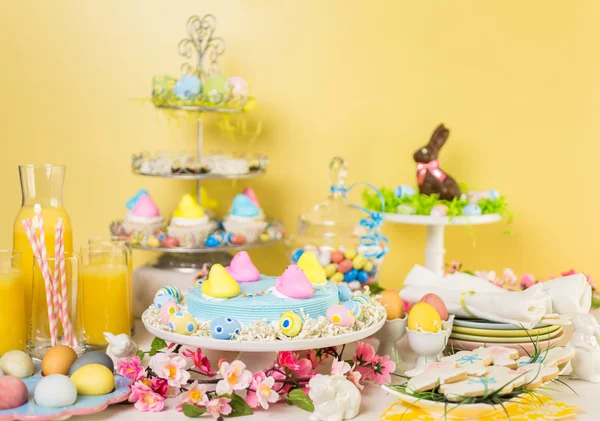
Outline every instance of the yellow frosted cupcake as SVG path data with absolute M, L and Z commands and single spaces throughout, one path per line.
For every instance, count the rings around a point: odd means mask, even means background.
M 217 224 L 213 221 L 205 214 L 203 209 L 191 194 L 185 194 L 181 199 L 176 210 L 173 212 L 170 224 L 168 228 L 168 234 L 173 237 L 178 239 L 182 247 L 190 246 L 202 244 L 206 237 L 217 229 Z

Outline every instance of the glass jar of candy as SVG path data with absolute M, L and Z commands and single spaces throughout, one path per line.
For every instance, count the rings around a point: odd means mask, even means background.
M 298 263 L 305 252 L 315 253 L 319 265 L 324 268 L 327 279 L 337 283 L 346 282 L 352 290 L 377 281 L 382 262 L 388 248 L 387 240 L 380 232 L 381 218 L 379 214 L 371 212 L 353 203 L 347 198 L 347 194 L 355 185 L 348 188 L 344 186 L 347 170 L 346 162 L 339 156 L 330 161 L 330 192 L 327 199 L 299 217 L 297 231 L 288 238 L 287 243 L 290 250 L 292 264 Z M 309 262 L 315 259 L 302 259 Z

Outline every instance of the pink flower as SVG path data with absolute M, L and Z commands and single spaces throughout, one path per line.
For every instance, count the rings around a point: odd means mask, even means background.
M 156 393 L 148 386 L 139 380 L 131 388 L 131 393 L 128 400 L 135 403 L 134 407 L 143 412 L 160 412 L 164 407 L 164 397 L 163 397 Z
M 211 364 L 208 358 L 203 354 L 201 349 L 199 348 L 194 352 L 188 349 L 181 354 L 191 359 L 195 367 L 199 370 L 201 374 L 210 377 L 214 376 L 217 372 L 211 370 Z
M 142 377 L 144 373 L 144 369 L 141 365 L 140 357 L 134 355 L 130 358 L 122 358 L 118 360 L 117 374 L 130 379 L 134 382 Z
M 562 271 L 561 276 L 564 276 L 563 277 L 572 275 L 576 274 L 576 271 L 573 269 L 568 270 L 570 271 L 563 272 Z
M 278 361 L 280 365 L 294 371 L 300 370 L 300 366 L 298 364 L 298 355 L 294 354 L 290 351 L 283 351 L 278 353 Z
M 204 384 L 198 384 L 198 381 L 196 381 L 191 384 L 189 388 L 186 392 L 182 393 L 177 397 L 179 402 L 182 404 L 190 404 L 198 406 L 204 405 L 208 402 L 207 389 Z
M 366 365 L 372 362 L 376 357 L 374 349 L 372 345 L 365 343 L 359 341 L 358 344 L 355 356 L 353 360 L 358 366 Z
M 297 366 L 299 367 L 295 370 L 292 370 L 293 374 L 297 377 L 302 378 L 307 377 L 311 377 L 313 372 L 313 367 L 311 361 L 307 358 L 302 358 L 297 361 Z
M 156 377 L 151 379 L 146 377 L 142 377 L 138 380 L 145 385 L 149 387 L 156 393 L 162 396 L 165 398 L 169 388 L 167 380 Z
M 185 358 L 178 355 L 169 355 L 162 353 L 158 353 L 151 358 L 149 364 L 150 368 L 155 372 L 157 376 L 167 380 L 169 386 L 179 388 L 187 383 L 190 377 L 190 373 L 186 369 L 187 364 Z
M 275 385 L 275 389 L 281 396 L 285 396 L 292 389 L 293 385 L 292 384 L 281 382 L 287 378 L 286 374 L 280 371 L 273 370 L 274 368 L 280 370 L 279 366 L 276 364 L 266 370 L 276 381 Z
M 517 282 L 518 278 L 515 274 L 513 270 L 509 268 L 505 268 L 503 272 L 503 282 L 509 285 L 515 285 Z
M 232 412 L 232 408 L 228 403 L 232 401 L 228 398 L 222 397 L 220 398 L 216 398 L 211 400 L 206 403 L 207 410 L 211 415 L 214 419 L 220 418 L 221 415 L 228 415 Z
M 385 356 L 377 356 L 373 364 L 373 371 L 374 375 L 373 377 L 373 381 L 380 385 L 391 382 L 391 377 L 390 373 L 394 372 L 396 370 L 396 366 L 395 362 L 389 360 L 389 358 L 386 354 Z
M 596 285 L 594 280 L 593 282 L 593 280 L 589 274 L 586 274 L 586 280 L 590 286 L 591 286 L 593 290 L 596 290 Z
M 269 409 L 269 403 L 277 402 L 279 398 L 279 394 L 274 389 L 275 381 L 274 377 L 267 377 L 264 372 L 261 371 L 256 373 L 253 377 L 252 383 L 250 387 L 251 390 L 247 393 L 246 401 L 251 408 L 256 408 L 259 404 L 264 409 Z
M 525 274 L 521 276 L 520 282 L 521 286 L 525 289 L 529 288 L 535 284 L 535 277 L 531 274 Z
M 342 376 L 351 371 L 351 367 L 347 362 L 343 361 L 338 361 L 337 358 L 333 361 L 330 374 L 333 375 L 338 375 Z
M 218 362 L 218 365 L 217 366 L 219 370 L 220 370 L 223 363 L 228 361 L 225 358 L 221 357 L 220 358 Z
M 235 390 L 243 390 L 249 387 L 252 380 L 252 373 L 246 369 L 246 365 L 242 362 L 237 360 L 230 363 L 224 362 L 221 364 L 220 373 L 222 375 L 223 379 L 217 383 L 216 389 L 217 395 L 230 394 Z
M 360 381 L 362 377 L 361 373 L 357 371 L 352 371 L 348 374 L 347 379 L 350 381 L 358 388 L 361 390 L 365 387 L 360 383 Z
M 250 390 L 247 392 L 246 401 L 248 405 L 252 408 L 256 408 L 259 404 L 258 399 L 256 392 L 258 384 L 263 381 L 267 377 L 263 371 L 259 371 L 253 375 L 253 378 L 250 386 Z

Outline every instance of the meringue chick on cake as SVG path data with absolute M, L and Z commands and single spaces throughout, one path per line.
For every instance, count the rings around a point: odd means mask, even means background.
M 233 257 L 230 266 L 213 265 L 208 273 L 196 280 L 185 296 L 181 295 L 175 286 L 162 287 L 157 293 L 149 312 L 145 312 L 145 320 L 156 327 L 186 335 L 211 336 L 216 339 L 237 339 L 257 336 L 283 339 L 294 337 L 316 337 L 329 336 L 365 328 L 385 317 L 385 309 L 367 294 L 352 293 L 346 284 L 336 284 L 327 280 L 323 268 L 313 253 L 305 252 L 296 265 L 290 265 L 279 277 L 261 275 L 246 252 L 241 252 Z

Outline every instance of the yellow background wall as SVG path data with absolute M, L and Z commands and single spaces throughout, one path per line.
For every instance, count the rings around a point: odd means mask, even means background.
M 149 96 L 151 76 L 156 73 L 177 74 L 180 62 L 176 49 L 189 15 L 212 13 L 219 19 L 217 33 L 226 39 L 228 49 L 221 66 L 227 75 L 243 74 L 258 97 L 265 129 L 254 150 L 270 155 L 269 175 L 247 182 L 210 182 L 209 192 L 221 200 L 221 213 L 230 205 L 225 201 L 247 184 L 254 187 L 267 213 L 284 220 L 289 232 L 295 229 L 297 215 L 324 198 L 327 192 L 327 164 L 332 155 L 343 155 L 349 163 L 349 178 L 390 186 L 415 180 L 412 152 L 426 142 L 435 126 L 442 121 L 451 128 L 451 136 L 441 156 L 442 168 L 459 180 L 479 188 L 496 188 L 505 194 L 517 216 L 510 235 L 503 234 L 506 225 L 448 229 L 446 245 L 448 258 L 458 258 L 471 268 L 501 269 L 506 266 L 544 276 L 573 267 L 596 274 L 600 272 L 596 241 L 600 234 L 596 216 L 600 143 L 597 119 L 600 102 L 599 2 L 492 1 L 246 1 L 46 1 L 0 2 L 0 40 L 2 53 L 0 104 L 1 179 L 0 248 L 10 248 L 13 219 L 20 205 L 17 163 L 65 163 L 68 167 L 65 197 L 74 228 L 76 245 L 83 245 L 88 237 L 104 234 L 110 220 L 124 215 L 124 202 L 140 187 L 148 187 L 167 215 L 183 192 L 194 189 L 191 183 L 140 177 L 130 174 L 129 159 L 133 152 L 191 148 L 194 143 L 191 127 L 171 128 L 163 115 L 133 99 Z M 424 228 L 388 225 L 383 230 L 391 239 L 392 251 L 383 267 L 383 285 L 397 287 L 412 264 L 423 261 Z M 252 253 L 265 272 L 281 271 L 287 262 L 284 247 Z M 214 118 L 208 120 L 207 150 L 248 150 L 239 142 L 233 144 L 216 131 Z M 137 253 L 138 262 L 148 257 Z

